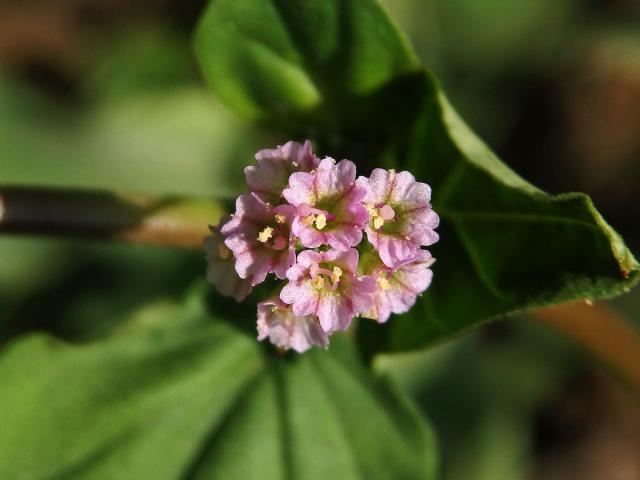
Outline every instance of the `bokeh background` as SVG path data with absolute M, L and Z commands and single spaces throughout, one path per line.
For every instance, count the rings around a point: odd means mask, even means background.
M 205 2 L 201 0 L 0 0 L 0 184 L 97 188 L 232 198 L 241 187 L 242 169 L 256 150 L 283 140 L 248 126 L 224 108 L 202 84 L 190 48 L 191 31 Z M 532 182 L 548 192 L 583 191 L 590 194 L 600 210 L 638 256 L 640 248 L 640 0 L 384 0 L 385 5 L 410 38 L 425 65 L 435 71 L 449 97 L 468 122 L 507 163 Z M 597 359 L 534 317 L 495 323 L 426 352 L 377 359 L 375 367 L 409 392 L 434 424 L 441 443 L 443 479 L 449 480 L 543 479 L 634 480 L 640 479 L 640 410 L 638 402 Z M 90 341 L 110 331 L 125 312 L 152 299 L 178 296 L 193 279 L 204 276 L 205 264 L 203 254 L 135 246 L 122 246 L 58 239 L 0 237 L 0 343 L 28 330 L 45 329 L 74 342 Z M 640 329 L 640 292 L 636 291 L 604 306 Z

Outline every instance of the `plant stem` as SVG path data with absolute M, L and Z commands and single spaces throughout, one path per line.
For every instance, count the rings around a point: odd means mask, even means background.
M 118 194 L 106 192 L 18 187 L 0 187 L 0 233 L 43 235 L 51 235 L 108 240 L 116 240 L 134 243 L 186 248 L 201 248 L 202 241 L 208 232 L 208 225 L 218 223 L 223 211 L 222 206 L 214 200 L 199 198 L 177 198 L 130 194 Z
M 640 397 L 640 335 L 628 322 L 612 309 L 603 304 L 589 305 L 585 303 L 572 303 L 544 309 L 533 312 L 534 317 L 548 326 L 560 332 L 580 345 L 607 365 L 627 385 Z

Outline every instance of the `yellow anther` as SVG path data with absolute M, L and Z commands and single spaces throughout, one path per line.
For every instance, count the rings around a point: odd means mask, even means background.
M 322 230 L 326 226 L 327 220 L 325 215 L 321 213 L 316 216 L 315 221 L 315 225 L 318 230 Z
M 385 205 L 381 208 L 377 208 L 372 204 L 370 203 L 365 205 L 370 215 L 370 218 L 373 224 L 374 229 L 379 230 L 384 224 L 386 220 L 390 220 L 394 218 L 394 213 L 393 209 L 389 205 Z
M 312 278 L 312 285 L 315 289 L 319 290 L 324 288 L 324 284 L 325 282 L 323 277 L 319 275 L 316 276 Z
M 268 241 L 272 236 L 273 232 L 273 228 L 267 226 L 260 232 L 257 238 L 258 242 L 264 243 Z
M 282 214 L 277 214 L 274 216 L 276 223 L 280 224 L 284 224 L 286 221 L 286 216 Z
M 312 214 L 304 218 L 303 223 L 307 226 L 311 226 L 314 222 L 316 218 L 315 215 Z
M 380 275 L 377 280 L 377 282 L 380 287 L 383 291 L 385 291 L 391 288 L 390 282 L 388 280 L 385 275 Z
M 331 279 L 334 284 L 338 283 L 343 273 L 340 267 L 334 265 L 333 270 L 331 275 Z
M 220 244 L 218 247 L 218 254 L 221 259 L 225 260 L 230 258 L 232 254 L 232 253 L 224 244 Z
M 372 218 L 378 215 L 378 212 L 373 203 L 366 203 L 365 206 Z

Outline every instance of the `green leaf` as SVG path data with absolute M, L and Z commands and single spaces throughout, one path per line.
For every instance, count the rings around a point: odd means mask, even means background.
M 112 336 L 94 343 L 70 344 L 42 334 L 26 336 L 5 347 L 0 357 L 0 376 L 4 385 L 0 392 L 0 478 L 33 479 L 151 478 L 156 479 L 201 478 L 286 479 L 434 478 L 434 446 L 430 430 L 415 409 L 388 386 L 373 380 L 359 363 L 349 342 L 338 340 L 330 352 L 318 351 L 302 356 L 275 357 L 256 341 L 239 332 L 234 326 L 210 318 L 195 307 L 161 303 L 144 310 Z
M 607 298 L 629 290 L 639 279 L 638 264 L 614 230 L 604 221 L 585 194 L 548 195 L 526 182 L 500 161 L 468 128 L 451 107 L 430 74 L 416 67 L 414 55 L 405 48 L 405 42 L 374 0 L 310 2 L 299 0 L 256 0 L 241 2 L 222 0 L 214 1 L 202 20 L 196 39 L 196 50 L 207 80 L 226 103 L 254 120 L 267 121 L 291 137 L 309 131 L 325 146 L 338 149 L 321 153 L 361 160 L 364 148 L 368 162 L 358 166 L 386 166 L 407 169 L 432 186 L 434 207 L 441 216 L 440 242 L 431 249 L 437 259 L 433 284 L 408 315 L 393 318 L 382 327 L 363 320 L 360 336 L 367 353 L 418 348 L 502 315 L 571 300 Z M 325 58 L 338 58 L 346 73 Z M 285 72 L 300 80 L 285 80 Z M 373 85 L 364 90 L 354 85 Z
M 390 82 L 420 69 L 417 58 L 378 4 L 368 0 L 326 0 L 319 2 L 292 0 L 216 0 L 202 16 L 195 38 L 195 50 L 205 77 L 220 98 L 245 117 L 271 126 L 279 125 L 287 131 L 309 134 L 322 130 L 349 131 L 354 135 L 365 133 L 369 138 L 372 130 L 378 131 L 393 128 L 399 119 L 395 117 L 395 101 L 402 82 L 390 88 Z
M 406 138 L 398 140 L 404 150 L 396 156 L 399 165 L 433 186 L 433 207 L 441 215 L 440 242 L 430 248 L 437 259 L 432 287 L 420 299 L 409 314 L 397 317 L 381 327 L 364 323 L 360 333 L 362 342 L 369 352 L 414 349 L 465 330 L 481 322 L 508 314 L 581 299 L 589 300 L 610 298 L 630 290 L 640 279 L 639 265 L 620 237 L 600 215 L 587 195 L 577 193 L 549 195 L 528 183 L 507 167 L 480 141 L 458 116 L 430 76 L 426 72 L 421 80 L 423 89 L 419 97 L 420 110 Z
M 22 85 L 15 85 L 0 74 L 0 156 L 2 163 L 0 183 L 100 189 L 209 196 L 215 191 L 218 197 L 234 198 L 244 181 L 241 165 L 250 161 L 258 143 L 242 124 L 218 102 L 211 102 L 211 96 L 204 87 L 187 85 L 165 90 L 149 88 L 127 95 L 114 94 L 85 110 L 69 112 L 56 109 L 42 98 Z M 143 80 L 131 79 L 131 84 Z

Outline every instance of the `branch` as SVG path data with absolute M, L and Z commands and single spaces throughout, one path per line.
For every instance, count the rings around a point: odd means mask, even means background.
M 202 240 L 208 233 L 208 225 L 218 223 L 224 209 L 219 203 L 210 199 L 158 197 L 143 195 L 71 190 L 16 187 L 0 188 L 0 233 L 64 236 L 105 240 L 116 240 L 133 243 L 186 248 L 201 248 Z
M 602 361 L 630 387 L 640 396 L 640 335 L 630 324 L 615 311 L 603 304 L 590 305 L 583 303 L 572 303 L 544 309 L 533 312 L 533 316 L 543 323 L 560 332 L 579 344 Z

